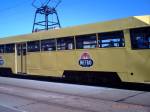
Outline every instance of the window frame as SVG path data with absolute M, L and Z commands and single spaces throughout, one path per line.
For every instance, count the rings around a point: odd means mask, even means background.
M 34 41 L 29 41 L 27 42 L 27 51 L 28 53 L 32 53 L 32 52 L 41 52 L 41 44 L 40 43 L 41 43 L 41 40 L 34 40 Z M 29 50 L 29 44 L 33 43 L 33 42 L 38 42 L 38 44 L 37 45 L 40 46 L 35 50 L 33 48 L 32 49 L 30 48 L 31 50 Z M 32 49 L 33 49 L 33 50 Z
M 43 41 L 42 39 L 40 45 L 41 49 L 40 47 L 41 51 L 41 52 L 52 51 L 56 51 L 56 45 L 57 47 L 56 40 L 57 39 L 44 39 Z M 49 48 L 48 46 L 46 51 L 44 47 L 44 50 L 42 46 L 44 45 L 44 40 L 46 42 L 47 41 L 48 41 L 51 43 L 53 42 L 50 42 L 50 41 L 54 41 L 54 45 L 53 46 L 55 47 L 50 46 Z M 55 48 L 51 50 L 47 50 L 50 48 Z M 45 43 L 45 44 L 46 44 L 47 43 Z
M 5 53 L 5 45 L 4 44 L 0 44 L 0 52 L 1 54 Z M 3 45 L 3 51 L 2 53 L 1 48 Z
M 62 51 L 62 50 L 75 50 L 75 41 L 74 41 L 74 36 L 69 36 L 69 37 L 61 37 L 61 38 L 58 38 L 56 39 L 56 42 L 57 43 L 56 46 L 57 46 L 57 51 Z M 72 46 L 70 46 L 70 48 L 69 48 L 69 43 L 71 45 L 72 44 Z M 61 43 L 61 42 L 58 41 L 65 41 Z M 67 39 L 70 39 L 69 41 Z M 61 45 L 63 43 L 64 45 Z M 64 49 L 61 49 L 61 48 L 64 48 Z M 63 40 L 64 39 L 64 40 Z M 67 40 L 67 41 L 66 40 Z M 60 48 L 60 49 L 59 48 Z
M 76 45 L 76 49 L 93 49 L 97 48 L 97 34 L 95 33 L 91 33 L 93 34 L 78 35 L 75 36 Z M 89 40 L 91 39 L 91 44 Z M 91 46 L 86 48 L 87 47 L 84 46 Z M 93 39 L 90 38 L 94 37 L 93 38 Z M 83 39 L 86 38 L 88 39 Z M 80 45 L 79 44 L 80 41 Z M 94 40 L 94 38 L 95 38 L 95 39 Z M 82 40 L 80 40 L 80 39 L 81 39 Z M 85 42 L 85 43 L 84 44 L 84 42 Z M 81 44 L 82 44 L 82 45 L 81 46 Z M 95 47 L 92 47 L 93 46 Z
M 121 48 L 125 47 L 125 39 L 123 30 L 121 30 L 117 31 L 108 32 L 94 33 L 81 35 L 77 35 L 65 37 L 51 38 L 49 38 L 41 40 L 35 40 L 27 41 L 25 42 L 27 46 L 26 47 L 27 49 L 26 50 L 28 53 L 33 52 L 40 52 L 53 51 L 70 50 L 87 49 L 105 48 Z M 106 38 L 106 39 L 104 37 L 100 36 L 102 34 L 111 34 L 119 32 L 117 33 L 121 32 L 122 34 L 123 35 L 119 38 L 113 38 L 116 39 L 122 39 L 122 46 L 119 47 L 118 45 L 113 47 L 101 47 L 101 44 L 103 44 L 102 42 L 100 45 L 100 40 L 102 40 L 103 37 L 104 38 L 103 40 L 105 40 L 109 39 L 110 38 Z M 4 53 L 8 53 L 6 51 L 6 46 L 9 45 L 13 44 L 15 48 L 15 45 L 17 43 L 9 43 L 11 44 L 0 45 L 0 46 L 4 46 Z M 51 45 L 45 49 L 43 46 L 44 46 L 44 40 L 46 45 L 46 41 L 51 41 L 53 42 L 48 42 L 49 44 L 52 43 L 52 45 Z M 61 42 L 64 43 L 66 43 L 66 45 L 62 45 L 62 46 L 58 44 L 62 44 L 59 41 L 63 40 L 64 38 L 64 42 Z M 67 47 L 65 46 L 69 46 L 69 42 L 71 44 L 72 42 L 72 48 Z M 35 45 L 39 46 L 36 48 L 32 48 L 33 46 L 37 46 Z M 45 50 L 50 48 L 55 48 L 51 50 Z M 59 47 L 66 47 L 62 49 L 60 48 L 59 50 Z M 71 40 L 65 42 L 65 40 L 66 40 L 69 39 Z M 15 49 L 14 50 L 10 53 L 14 53 L 15 51 Z M 110 39 L 113 39 L 112 36 Z M 119 42 L 115 42 L 113 43 L 117 43 Z M 105 42 L 104 43 L 105 45 Z
M 98 33 L 98 44 L 99 48 L 124 48 L 126 43 L 125 40 L 125 38 L 123 30 L 117 30 L 119 31 L 106 32 Z M 107 44 L 107 46 L 102 46 L 105 44 Z M 104 41 L 106 42 L 101 42 Z
M 131 44 L 131 49 L 134 50 L 149 50 L 150 48 L 150 33 L 149 35 L 149 36 L 148 36 L 142 32 L 142 30 L 147 29 L 147 33 L 148 32 L 148 28 L 149 28 L 149 32 L 150 31 L 150 27 L 140 27 L 141 28 L 135 28 L 129 29 Z M 145 41 L 145 42 L 146 43 L 148 43 L 148 47 L 147 45 L 148 48 L 143 48 L 139 47 L 138 43 L 138 39 L 137 39 L 138 37 L 139 37 L 139 39 L 144 39 L 143 42 Z M 143 36 L 143 35 L 146 36 L 148 37 L 144 37 L 142 37 L 140 38 L 140 36 L 142 35 Z M 134 33 L 137 32 L 137 34 L 133 34 L 134 31 Z M 139 34 L 141 35 L 138 36 L 137 35 Z M 146 39 L 147 38 L 147 39 L 147 41 L 146 41 L 145 40 L 146 40 Z M 135 36 L 137 37 L 136 39 Z
M 10 44 L 5 44 L 4 49 L 4 53 L 15 53 L 15 43 L 8 43 Z M 8 50 L 7 47 L 9 46 L 11 49 Z M 12 48 L 13 46 L 13 50 Z M 11 47 L 11 45 L 12 45 L 12 46 Z

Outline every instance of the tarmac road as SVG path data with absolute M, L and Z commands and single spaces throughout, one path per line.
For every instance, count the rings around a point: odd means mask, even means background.
M 8 78 L 0 77 L 0 112 L 150 112 L 150 92 L 138 91 L 126 90 L 116 89 L 101 87 L 96 87 L 77 85 L 59 83 L 55 83 L 38 81 L 19 79 Z

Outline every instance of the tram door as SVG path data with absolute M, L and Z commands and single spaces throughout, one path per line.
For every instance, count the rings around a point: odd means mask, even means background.
M 21 43 L 17 44 L 17 72 L 20 74 L 26 74 L 27 73 L 26 64 L 26 60 L 27 48 L 26 43 Z

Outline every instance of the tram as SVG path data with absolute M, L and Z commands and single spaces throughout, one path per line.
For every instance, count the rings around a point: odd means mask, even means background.
M 68 78 L 79 80 L 96 81 L 112 81 L 116 82 L 120 81 L 125 82 L 150 83 L 150 15 L 145 15 L 143 16 L 137 16 L 120 19 L 109 21 L 83 25 L 65 28 L 38 32 L 30 34 L 23 35 L 4 38 L 0 38 L 0 68 L 1 74 L 7 69 L 11 70 L 14 74 L 27 75 L 59 77 Z

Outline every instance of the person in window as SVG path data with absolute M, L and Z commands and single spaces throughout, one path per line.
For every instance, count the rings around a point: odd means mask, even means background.
M 119 47 L 123 47 L 124 45 L 123 46 L 124 42 L 122 38 L 121 38 L 119 42 Z
M 110 39 L 109 46 L 110 47 L 114 47 L 114 42 L 111 40 Z
M 73 48 L 73 43 L 68 43 L 68 50 L 72 50 Z
M 145 39 L 144 37 L 136 37 L 137 41 L 137 47 L 142 49 L 147 48 L 148 48 L 148 43 Z
M 150 37 L 148 37 L 148 45 L 150 49 Z

